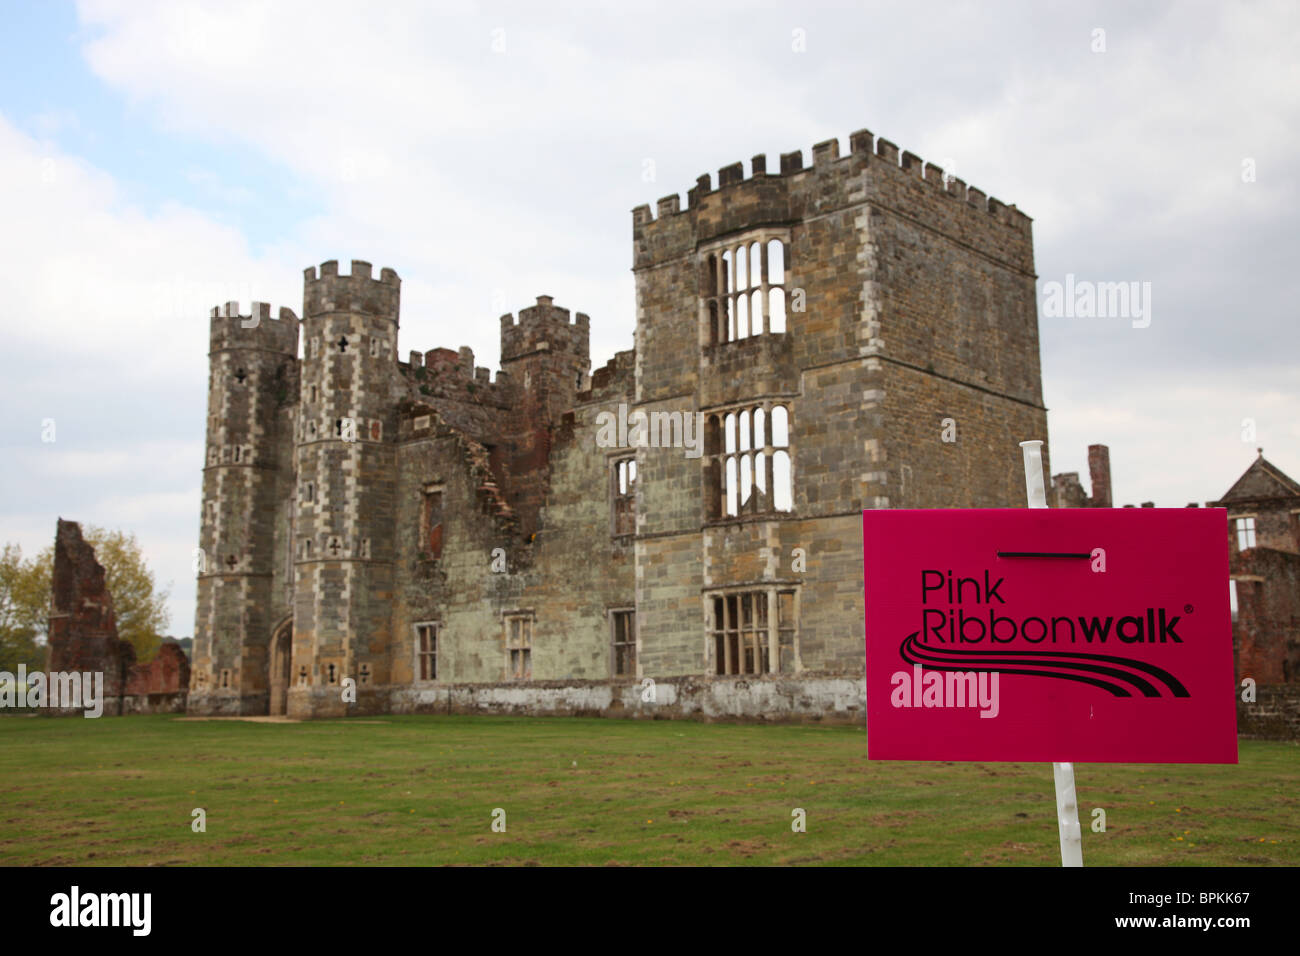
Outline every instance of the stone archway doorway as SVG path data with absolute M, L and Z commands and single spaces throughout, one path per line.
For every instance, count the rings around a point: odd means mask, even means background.
M 273 716 L 286 714 L 287 704 L 287 693 L 290 683 L 292 668 L 292 617 L 290 616 L 278 625 L 272 634 L 268 676 L 269 696 L 269 714 Z

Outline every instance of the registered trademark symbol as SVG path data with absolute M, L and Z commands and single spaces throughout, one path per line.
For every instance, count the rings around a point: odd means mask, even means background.
M 1193 605 L 1189 604 L 1184 604 L 1184 612 L 1190 614 L 1194 611 Z

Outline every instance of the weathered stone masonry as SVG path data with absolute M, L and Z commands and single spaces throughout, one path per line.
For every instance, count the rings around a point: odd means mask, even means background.
M 470 350 L 435 349 L 397 359 L 400 281 L 357 260 L 345 276 L 334 261 L 306 271 L 302 322 L 289 311 L 213 309 L 208 445 L 200 542 L 208 561 L 200 577 L 191 711 L 315 715 L 430 710 L 776 717 L 861 715 L 863 657 L 860 510 L 879 507 L 1016 507 L 1024 500 L 1015 442 L 1048 434 L 1041 390 L 1030 219 L 864 130 L 853 134 L 843 157 L 834 141 L 814 146 L 810 168 L 793 152 L 770 174 L 764 157 L 700 178 L 684 210 L 677 195 L 633 210 L 636 346 L 591 374 L 588 316 L 557 307 L 549 296 L 501 321 L 501 372 L 475 367 Z M 661 425 L 703 415 L 703 446 L 691 454 L 671 430 L 638 447 L 607 447 L 596 440 L 621 404 Z M 356 703 L 344 701 L 343 679 L 356 680 Z

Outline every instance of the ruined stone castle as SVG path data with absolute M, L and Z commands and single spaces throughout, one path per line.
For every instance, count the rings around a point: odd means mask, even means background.
M 500 321 L 500 372 L 476 367 L 469 349 L 398 352 L 400 281 L 395 272 L 355 260 L 345 275 L 334 260 L 306 270 L 302 317 L 261 304 L 213 308 L 197 617 L 188 707 L 190 713 L 319 716 L 385 712 L 491 711 L 729 716 L 862 715 L 864 662 L 861 515 L 863 508 L 1020 507 L 1025 499 L 1017 441 L 1048 437 L 1041 387 L 1031 222 L 1025 215 L 863 129 L 842 156 L 836 141 L 781 156 L 778 171 L 768 171 L 764 155 L 699 178 L 684 207 L 676 194 L 632 211 L 636 312 L 635 347 L 590 372 L 589 319 L 544 297 Z M 703 423 L 702 443 L 690 447 L 693 422 Z

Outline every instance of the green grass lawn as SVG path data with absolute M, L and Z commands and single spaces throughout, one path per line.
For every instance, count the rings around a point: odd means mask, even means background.
M 1060 863 L 1050 764 L 868 762 L 863 728 L 555 718 L 416 716 L 287 724 L 181 720 L 168 716 L 86 719 L 0 717 L 0 864 L 255 864 L 692 864 L 1051 865 Z M 1240 766 L 1076 765 L 1086 865 L 1300 865 L 1300 748 L 1293 744 L 1242 740 Z M 206 810 L 206 833 L 191 832 L 192 809 Z M 807 832 L 791 832 L 794 808 L 806 810 Z M 1090 830 L 1095 806 L 1106 811 L 1106 832 Z M 491 831 L 493 809 L 505 809 L 506 833 Z

